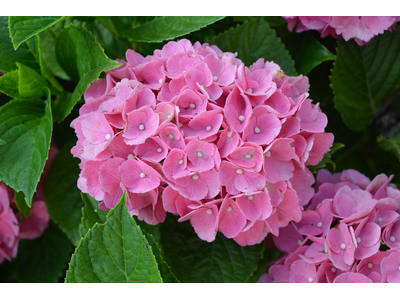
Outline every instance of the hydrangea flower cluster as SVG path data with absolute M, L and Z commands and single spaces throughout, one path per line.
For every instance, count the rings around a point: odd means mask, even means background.
M 321 283 L 344 282 L 366 282 L 373 283 L 390 282 L 400 282 L 400 192 L 394 184 L 390 184 L 393 176 L 388 177 L 384 174 L 378 175 L 371 181 L 364 175 L 354 170 L 347 170 L 332 175 L 326 170 L 320 170 L 317 175 L 316 192 L 311 202 L 303 212 L 301 220 L 291 223 L 286 227 L 281 229 L 278 237 L 274 237 L 275 246 L 286 254 L 271 266 L 267 274 L 262 275 L 259 282 L 317 282 Z
M 248 68 L 233 53 L 223 52 L 217 47 L 183 40 L 170 42 L 152 55 L 145 57 L 129 49 L 120 67 L 106 72 L 105 78 L 95 81 L 84 94 L 85 103 L 80 109 L 80 116 L 71 123 L 79 139 L 70 152 L 81 160 L 78 187 L 100 202 L 100 209 L 109 210 L 117 204 L 123 193 L 127 193 L 127 206 L 131 214 L 148 223 L 155 225 L 165 220 L 166 212 L 181 216 L 179 221 L 189 220 L 200 238 L 209 242 L 214 240 L 218 231 L 242 245 L 259 244 L 269 232 L 277 235 L 279 227 L 286 226 L 290 220 L 301 220 L 301 205 L 307 204 L 314 193 L 311 187 L 315 180 L 306 165 L 317 165 L 333 143 L 333 135 L 324 131 L 327 121 L 326 115 L 308 97 L 309 84 L 307 76 L 287 77 L 277 64 L 260 59 Z
M 335 16 L 325 16 L 321 17 L 315 16 L 289 16 L 284 17 L 288 22 L 288 28 L 291 32 L 296 26 L 296 32 L 301 32 L 309 30 L 318 30 L 323 38 L 331 34 L 335 38 L 339 38 L 340 34 L 346 41 L 353 39 L 361 46 L 366 44 L 376 35 L 381 34 L 386 30 L 394 30 L 397 22 L 400 21 L 400 17 L 368 16 L 341 16 L 343 17 Z
M 9 187 L 3 182 L 0 181 L 0 264 L 4 262 L 5 259 L 10 260 L 16 257 L 18 250 L 19 241 L 23 239 L 34 239 L 40 237 L 45 229 L 47 228 L 50 217 L 48 213 L 44 198 L 44 184 L 48 171 L 53 160 L 58 151 L 53 145 L 49 152 L 49 156 L 36 191 L 31 210 L 31 215 L 24 220 L 19 212 L 15 213 L 14 212 L 17 208 L 15 201 L 15 191 Z

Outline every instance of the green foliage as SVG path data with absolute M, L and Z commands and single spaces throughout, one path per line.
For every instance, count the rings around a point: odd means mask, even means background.
M 47 176 L 45 184 L 44 194 L 49 215 L 59 226 L 61 230 L 65 232 L 75 246 L 79 243 L 80 237 L 78 229 L 81 221 L 82 213 L 82 209 L 84 202 L 82 201 L 80 191 L 77 186 L 77 179 L 80 172 L 79 163 L 79 159 L 73 157 L 70 152 L 74 143 L 68 143 L 63 146 L 55 157 Z
M 209 41 L 210 45 L 217 45 L 221 50 L 235 53 L 236 51 L 238 54 L 238 58 L 242 60 L 248 67 L 261 57 L 268 61 L 273 61 L 278 64 L 285 73 L 289 75 L 296 75 L 296 72 L 293 61 L 281 40 L 276 35 L 275 31 L 269 27 L 262 17 L 260 17 L 248 22 L 244 22 L 243 24 L 229 30 L 213 38 Z
M 19 70 L 13 70 L 0 77 L 0 92 L 1 92 L 13 98 L 17 98 L 19 95 Z
M 288 35 L 284 38 L 285 45 L 289 51 L 295 62 L 295 67 L 299 74 L 307 75 L 311 70 L 320 64 L 325 61 L 334 60 L 335 56 L 323 45 L 314 38 L 310 31 L 299 33 L 293 32 Z
M 47 16 L 43 17 L 35 16 L 9 16 L 9 28 L 10 34 L 15 50 L 17 50 L 19 46 L 33 36 L 61 21 L 67 17 L 53 17 Z
M 57 100 L 54 105 L 54 118 L 61 121 L 68 115 L 92 82 L 99 78 L 100 73 L 120 66 L 121 64 L 108 58 L 104 53 L 104 49 L 97 43 L 93 35 L 88 31 L 80 27 L 70 24 L 62 30 L 57 38 L 56 45 L 56 53 L 57 61 L 68 75 L 77 85 L 70 97 L 64 97 Z
M 378 144 L 382 149 L 391 153 L 400 160 L 400 123 L 399 123 L 391 129 L 387 134 L 387 138 L 382 135 L 378 136 L 377 141 Z
M 66 282 L 72 283 L 77 282 L 128 282 L 132 283 L 137 282 L 163 282 L 157 267 L 157 263 L 153 254 L 152 250 L 143 234 L 129 213 L 126 204 L 126 195 L 125 193 L 115 208 L 111 209 L 107 216 L 107 221 L 104 225 L 100 224 L 95 224 L 81 240 L 72 257 L 66 277 Z
M 22 192 L 16 192 L 15 195 L 15 202 L 19 211 L 20 211 L 23 218 L 28 218 L 31 213 L 31 207 L 28 207 L 26 202 L 24 193 Z
M 32 199 L 48 156 L 50 146 L 52 127 L 52 117 L 50 103 L 50 93 L 48 92 L 47 102 L 36 99 L 26 100 L 16 99 L 0 107 L 0 138 L 7 143 L 0 147 L 0 179 L 17 191 L 23 191 L 26 197 L 26 203 L 31 208 Z
M 90 195 L 81 193 L 81 197 L 86 206 L 82 208 L 82 213 L 81 222 L 79 226 L 79 234 L 82 239 L 85 236 L 89 229 L 91 229 L 96 223 L 100 224 L 104 224 L 107 220 L 107 213 L 98 207 L 99 201 L 93 199 Z
M 400 88 L 400 31 L 396 30 L 392 32 L 387 31 L 383 34 L 374 37 L 369 44 L 363 46 L 359 46 L 353 41 L 345 41 L 340 38 L 337 57 L 331 77 L 332 83 L 332 88 L 334 92 L 336 108 L 342 113 L 344 121 L 349 128 L 359 131 L 364 129 L 382 112 L 380 106 L 388 96 Z
M 212 17 L 208 16 L 200 17 L 188 16 L 190 17 L 172 16 L 165 17 L 160 17 L 153 19 L 134 28 L 123 31 L 123 34 L 130 39 L 139 42 L 151 42 L 155 43 L 176 38 L 197 30 L 224 18 L 225 17 Z
M 16 62 L 19 62 L 34 69 L 39 72 L 40 68 L 34 56 L 31 52 L 27 45 L 21 45 L 17 51 L 14 50 L 12 42 L 9 34 L 8 23 L 8 17 L 4 16 L 0 16 L 0 72 L 9 72 L 18 68 L 17 67 Z
M 258 260 L 261 259 L 264 247 L 263 244 L 243 247 L 239 245 L 232 239 L 227 239 L 222 233 L 218 232 L 216 239 L 211 243 L 201 240 L 194 231 L 189 222 L 179 223 L 176 218 L 168 215 L 165 222 L 161 224 L 160 233 L 160 242 L 164 255 L 164 259 L 171 267 L 173 272 L 181 282 L 186 282 L 207 283 L 214 282 L 246 282 L 251 276 L 256 269 Z
M 8 281 L 26 283 L 55 283 L 60 282 L 67 266 L 68 260 L 70 259 L 72 251 L 72 246 L 68 238 L 54 223 L 50 222 L 48 227 L 41 237 L 31 240 L 21 240 L 18 249 L 18 256 L 10 264 L 6 265 L 8 275 Z M 3 273 L 2 265 L 0 267 L 0 273 Z

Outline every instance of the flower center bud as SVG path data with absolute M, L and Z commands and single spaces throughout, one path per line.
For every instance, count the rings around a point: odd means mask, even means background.
M 179 126 L 180 128 L 184 125 L 183 124 L 179 122 Z
M 345 243 L 341 243 L 340 246 L 341 249 L 344 250 L 346 249 L 346 244 Z
M 228 132 L 227 136 L 228 138 L 232 137 L 233 133 L 232 132 Z
M 361 238 L 359 236 L 356 240 L 358 244 L 361 243 Z
M 108 140 L 111 138 L 111 134 L 106 134 L 105 139 Z
M 139 130 L 141 130 L 141 131 L 145 129 L 145 126 L 142 124 L 139 125 Z
M 190 103 L 189 107 L 190 105 L 190 108 L 195 109 L 196 107 L 197 106 L 193 103 Z
M 213 81 L 217 81 L 218 80 L 218 76 L 213 76 Z
M 302 244 L 302 240 L 298 240 L 298 245 L 301 245 Z
M 322 222 L 318 222 L 317 225 L 317 227 L 321 228 L 323 225 L 323 223 Z
M 254 91 L 250 88 L 248 89 L 247 90 L 248 93 L 252 93 Z
M 163 151 L 162 148 L 158 148 L 157 151 L 159 153 L 161 153 Z
M 300 117 L 296 116 L 297 119 L 300 123 L 301 121 Z
M 239 121 L 242 122 L 246 119 L 245 118 L 243 115 L 240 115 L 238 118 Z
M 134 158 L 134 155 L 133 154 L 129 154 L 127 157 L 128 161 L 129 160 Z
M 206 213 L 210 215 L 212 214 L 212 209 L 210 208 L 208 209 L 207 209 Z
M 207 132 L 211 131 L 212 127 L 212 125 L 211 127 L 210 125 L 206 127 L 206 131 L 209 131 Z
M 232 206 L 229 205 L 227 208 L 228 213 L 229 212 L 232 211 Z
M 162 77 L 161 80 L 160 78 L 158 82 L 161 84 L 162 84 L 162 80 L 163 82 Z
M 271 152 L 269 151 L 268 150 L 265 154 L 265 155 L 268 159 L 271 155 Z
M 258 134 L 261 132 L 260 128 L 256 127 L 255 126 L 254 131 L 257 135 Z
M 337 269 L 333 267 L 330 269 L 332 273 L 334 273 L 338 270 Z
M 373 262 L 372 264 L 371 262 L 367 264 L 367 267 L 370 269 L 372 269 L 374 265 L 373 266 Z
M 202 158 L 203 157 L 203 153 L 201 151 L 197 151 L 196 154 L 197 157 Z
M 252 154 L 248 153 L 245 155 L 246 160 L 247 159 L 251 159 L 252 158 Z
M 168 138 L 171 140 L 175 139 L 174 138 L 174 136 L 171 132 L 169 135 L 168 133 Z
M 180 159 L 178 162 L 179 165 L 182 165 L 184 161 L 182 160 L 184 159 Z
M 143 172 L 140 173 L 140 178 L 142 178 L 146 177 L 146 174 Z
M 383 220 L 382 216 L 381 218 L 380 216 L 377 220 L 377 223 L 381 223 Z
M 393 236 L 391 236 L 390 239 L 391 242 L 395 242 L 396 240 L 397 239 Z
M 247 195 L 247 199 L 251 201 L 252 199 L 253 201 L 254 197 L 253 195 L 249 195 L 248 197 Z
M 237 169 L 236 172 L 238 174 L 243 174 L 243 170 L 241 169 Z
M 311 276 L 309 279 L 308 277 L 308 281 L 311 283 L 315 281 L 314 280 Z
M 199 175 L 196 174 L 192 176 L 193 181 L 194 180 L 198 180 L 199 179 Z

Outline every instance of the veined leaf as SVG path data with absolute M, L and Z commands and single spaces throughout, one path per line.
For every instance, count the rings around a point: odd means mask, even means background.
M 354 130 L 362 130 L 366 128 L 380 112 L 380 106 L 386 97 L 400 88 L 400 30 L 395 30 L 392 32 L 386 31 L 385 33 L 374 37 L 369 44 L 363 46 L 359 46 L 353 41 L 345 41 L 340 38 L 337 56 L 331 78 L 332 84 L 331 86 L 335 95 L 335 105 L 339 112 L 343 115 L 343 119 L 347 126 Z
M 235 28 L 232 28 L 213 38 L 209 41 L 210 45 L 216 45 L 223 51 L 238 52 L 238 58 L 242 60 L 245 65 L 249 66 L 260 58 L 263 58 L 268 61 L 273 61 L 278 64 L 285 73 L 289 75 L 296 75 L 296 72 L 293 61 L 281 40 L 276 35 L 275 30 L 271 29 L 261 16 L 249 22 L 245 22 Z
M 15 99 L 0 107 L 0 139 L 4 140 L 6 144 L 0 147 L 0 180 L 2 180 L 16 191 L 23 191 L 26 197 L 26 203 L 30 208 L 32 203 L 32 198 L 44 168 L 47 159 L 50 146 L 52 127 L 52 116 L 50 102 L 50 92 L 48 91 L 47 102 L 36 99 Z
M 81 222 L 79 226 L 79 234 L 82 239 L 85 236 L 88 230 L 92 228 L 96 223 L 100 224 L 104 224 L 107 220 L 107 213 L 98 207 L 99 201 L 95 200 L 91 196 L 87 194 L 81 193 L 81 197 L 86 205 L 82 209 L 82 215 Z
M 107 222 L 104 224 L 95 224 L 81 240 L 72 257 L 66 277 L 66 282 L 121 282 L 139 283 L 152 282 L 162 282 L 160 274 L 158 270 L 156 261 L 150 246 L 128 211 L 126 204 L 126 195 L 125 193 L 115 208 L 111 209 L 107 216 Z

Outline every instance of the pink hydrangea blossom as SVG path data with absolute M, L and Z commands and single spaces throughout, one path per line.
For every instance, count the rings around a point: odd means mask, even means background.
M 291 32 L 296 26 L 296 32 L 302 32 L 308 30 L 318 30 L 323 38 L 328 35 L 332 35 L 335 39 L 341 36 L 347 41 L 353 39 L 361 46 L 368 43 L 375 35 L 384 33 L 385 30 L 392 30 L 400 19 L 400 17 L 386 16 L 332 16 L 328 17 L 308 16 L 301 16 L 295 17 L 292 16 L 288 17 L 284 17 L 288 22 L 288 28 Z
M 164 221 L 167 212 L 178 215 L 180 222 L 189 221 L 200 238 L 209 242 L 214 240 L 218 231 L 243 246 L 261 243 L 268 234 L 278 235 L 280 229 L 292 221 L 300 221 L 303 208 L 315 194 L 311 186 L 316 181 L 306 166 L 317 165 L 332 145 L 334 135 L 324 132 L 327 121 L 326 115 L 308 97 L 309 84 L 306 76 L 289 77 L 285 74 L 277 64 L 260 59 L 248 67 L 232 53 L 224 52 L 214 45 L 195 43 L 184 40 L 168 42 L 164 47 L 145 57 L 129 49 L 120 67 L 106 72 L 105 77 L 94 82 L 84 95 L 85 103 L 80 110 L 80 116 L 71 123 L 79 139 L 70 152 L 82 161 L 78 187 L 100 202 L 100 209 L 108 210 L 115 206 L 123 193 L 127 193 L 129 212 L 152 225 Z
M 310 203 L 304 206 L 301 220 L 293 220 L 285 227 L 279 229 L 279 235 L 273 239 L 277 248 L 284 252 L 284 256 L 269 267 L 269 271 L 260 278 L 259 282 L 307 282 L 306 278 L 310 278 L 309 282 L 332 283 L 365 283 L 400 282 L 400 220 L 399 216 L 400 200 L 400 191 L 390 182 L 393 177 L 380 174 L 372 180 L 355 170 L 345 170 L 340 173 L 332 174 L 325 170 L 320 170 L 316 178 L 315 193 Z M 297 270 L 297 266 L 301 266 L 303 273 Z

